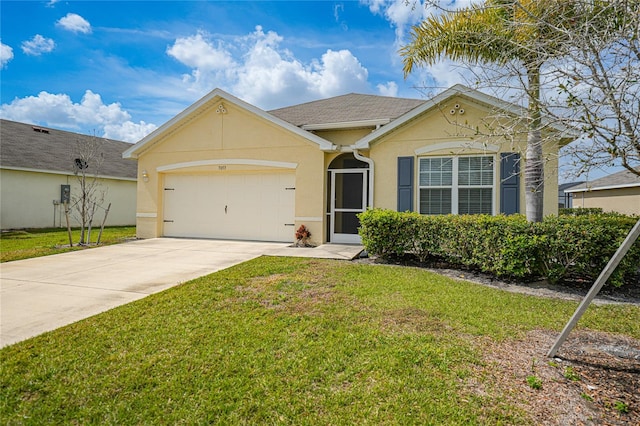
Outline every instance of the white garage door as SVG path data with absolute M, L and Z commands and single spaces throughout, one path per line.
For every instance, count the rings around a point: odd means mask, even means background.
M 166 175 L 164 189 L 164 236 L 193 237 L 288 242 L 294 240 L 295 173 L 256 173 L 205 175 Z

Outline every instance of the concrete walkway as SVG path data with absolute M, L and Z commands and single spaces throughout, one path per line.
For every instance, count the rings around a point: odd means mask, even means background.
M 315 248 L 292 248 L 282 243 L 163 238 L 144 240 L 139 240 L 121 244 L 50 256 L 4 263 L 0 265 L 0 346 L 5 346 L 77 321 L 110 309 L 161 291 L 181 283 L 246 261 L 263 255 L 309 257 L 336 259 L 352 259 L 360 253 L 363 247 L 348 245 L 325 245 Z

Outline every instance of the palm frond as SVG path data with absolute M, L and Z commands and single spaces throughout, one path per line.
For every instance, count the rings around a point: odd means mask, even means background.
M 406 76 L 419 64 L 429 65 L 434 64 L 445 57 L 455 60 L 468 61 L 474 63 L 483 63 L 492 62 L 503 63 L 513 58 L 514 54 L 511 39 L 513 35 L 511 30 L 506 24 L 506 9 L 489 5 L 474 5 L 468 8 L 438 16 L 432 16 L 412 28 L 411 41 L 400 49 L 400 53 L 403 58 L 404 70 Z

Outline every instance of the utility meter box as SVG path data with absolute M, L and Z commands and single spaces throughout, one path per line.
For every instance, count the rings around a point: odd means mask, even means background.
M 66 204 L 70 203 L 70 185 L 61 184 L 61 191 L 60 202 L 63 204 L 68 203 Z

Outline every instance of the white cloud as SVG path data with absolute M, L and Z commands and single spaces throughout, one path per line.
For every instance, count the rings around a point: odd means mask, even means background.
M 379 84 L 376 86 L 378 90 L 379 94 L 383 96 L 396 97 L 398 93 L 398 84 L 392 81 L 390 81 L 385 84 Z
M 292 53 L 279 47 L 283 37 L 272 31 L 265 33 L 261 27 L 257 26 L 254 32 L 237 40 L 235 44 L 224 47 L 220 41 L 211 40 L 209 35 L 202 32 L 190 37 L 177 39 L 175 43 L 167 49 L 167 53 L 192 68 L 191 74 L 183 76 L 183 81 L 188 84 L 191 90 L 200 94 L 218 87 L 228 90 L 246 101 L 265 109 L 272 108 L 355 91 L 368 92 L 368 72 L 353 55 L 349 50 L 332 51 L 328 49 L 319 59 L 315 59 L 305 64 L 295 58 Z M 233 57 L 240 58 L 234 61 Z
M 336 23 L 340 24 L 341 29 L 345 31 L 349 29 L 346 21 L 341 19 L 341 14 L 344 13 L 344 4 L 342 3 L 336 3 L 333 8 L 334 12 L 334 16 Z
M 0 69 L 3 69 L 7 64 L 10 61 L 14 58 L 13 50 L 11 47 L 0 42 Z
M 56 3 L 57 3 L 61 0 L 51 0 L 45 5 L 48 7 L 54 7 Z
M 388 21 L 395 30 L 395 44 L 396 50 L 405 45 L 409 42 L 409 32 L 411 28 L 432 15 L 437 15 L 467 7 L 480 0 L 360 0 L 361 3 L 367 5 L 372 13 L 382 16 Z M 472 67 L 462 66 L 458 63 L 443 58 L 435 65 L 414 68 L 410 79 L 415 82 L 415 86 L 426 96 L 433 96 L 444 89 L 459 83 L 474 87 L 477 80 L 475 73 L 479 71 Z M 379 92 L 384 94 L 385 86 L 378 85 Z M 391 59 L 395 63 L 399 58 L 395 56 Z
M 91 33 L 91 26 L 89 22 L 79 15 L 72 13 L 68 13 L 66 16 L 57 21 L 57 25 L 58 25 L 67 30 L 76 33 L 82 33 L 86 34 Z
M 46 38 L 39 34 L 37 34 L 30 40 L 24 41 L 21 46 L 24 53 L 28 55 L 38 56 L 44 53 L 48 53 L 52 51 L 55 47 L 55 43 L 52 39 Z
M 103 136 L 130 142 L 135 142 L 156 128 L 156 126 L 142 121 L 138 123 L 132 122 L 130 114 L 121 108 L 120 103 L 104 104 L 100 95 L 87 90 L 79 103 L 74 103 L 67 94 L 52 94 L 44 91 L 35 96 L 16 99 L 9 104 L 3 104 L 0 108 L 0 114 L 3 118 L 22 122 L 45 123 L 50 126 L 76 130 L 81 129 L 97 130 L 102 128 Z
M 417 24 L 429 16 L 441 14 L 446 12 L 468 7 L 473 3 L 477 3 L 480 0 L 360 0 L 360 3 L 368 6 L 371 13 L 382 16 L 395 28 L 396 36 L 396 45 L 399 46 L 406 43 L 406 37 L 408 32 L 412 26 Z
M 382 12 L 381 11 L 388 2 L 387 0 L 361 0 L 360 3 L 367 5 L 372 13 L 376 14 L 380 14 Z
M 157 128 L 156 125 L 142 121 L 135 123 L 131 121 L 127 121 L 117 124 L 106 124 L 104 127 L 104 132 L 103 137 L 116 140 L 131 142 L 137 142 L 145 137 Z
M 167 48 L 168 54 L 187 66 L 205 71 L 224 69 L 235 65 L 230 53 L 222 47 L 219 41 L 215 47 L 213 41 L 209 40 L 207 32 L 199 31 L 196 35 L 177 39 L 173 45 Z
M 426 72 L 435 82 L 436 86 L 447 88 L 457 84 L 463 84 L 469 86 L 473 86 L 474 77 L 473 70 L 465 66 L 463 67 L 453 61 L 446 59 L 442 59 L 436 64 L 424 67 L 422 72 Z
M 355 56 L 348 50 L 335 51 L 329 50 L 322 57 L 321 62 L 317 68 L 315 78 L 318 78 L 318 93 L 323 97 L 333 96 L 347 92 L 358 92 L 367 90 L 367 85 L 368 71 L 363 67 Z
M 361 3 L 367 5 L 372 13 L 383 16 L 395 29 L 396 38 L 395 45 L 399 46 L 405 43 L 405 37 L 410 27 L 418 23 L 431 13 L 431 8 L 427 6 L 424 0 L 361 0 Z

